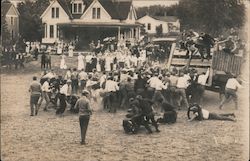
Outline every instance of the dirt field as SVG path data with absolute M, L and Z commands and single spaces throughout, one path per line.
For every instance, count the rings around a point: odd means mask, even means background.
M 161 132 L 149 135 L 142 129 L 140 133 L 136 135 L 126 135 L 122 128 L 122 120 L 126 112 L 120 111 L 114 115 L 103 111 L 100 107 L 94 106 L 95 111 L 92 116 L 90 121 L 86 140 L 88 143 L 86 146 L 80 145 L 80 133 L 79 129 L 78 116 L 72 114 L 67 111 L 64 117 L 59 117 L 55 115 L 55 109 L 50 109 L 47 113 L 41 110 L 36 117 L 30 117 L 29 98 L 29 94 L 28 89 L 33 75 L 40 75 L 40 63 L 33 61 L 26 65 L 26 69 L 13 72 L 7 72 L 4 68 L 1 77 L 1 159 L 4 161 L 100 161 L 131 161 L 135 160 L 148 161 L 234 161 L 243 161 L 248 160 L 248 112 L 249 106 L 245 103 L 249 100 L 247 87 L 239 91 L 239 99 L 240 105 L 239 110 L 235 110 L 232 102 L 226 105 L 223 110 L 218 110 L 219 100 L 218 94 L 211 92 L 206 92 L 204 102 L 204 107 L 212 112 L 222 113 L 235 112 L 237 120 L 237 122 L 216 121 L 188 122 L 185 111 L 179 111 L 177 123 L 173 125 L 160 125 Z M 53 56 L 53 67 L 59 67 L 59 61 L 57 56 Z M 76 57 L 70 59 L 72 67 L 76 61 Z

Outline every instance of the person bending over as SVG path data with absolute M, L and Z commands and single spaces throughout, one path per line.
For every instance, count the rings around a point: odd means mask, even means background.
M 163 118 L 161 118 L 157 119 L 157 122 L 162 123 L 166 123 L 171 124 L 176 122 L 177 116 L 177 112 L 175 110 L 176 108 L 172 105 L 166 102 L 162 102 L 161 107 L 162 105 L 163 112 L 164 110 Z
M 150 100 L 144 98 L 143 99 L 141 95 L 137 95 L 136 98 L 139 102 L 139 106 L 142 111 L 142 115 L 146 117 L 148 121 L 151 121 L 153 126 L 155 127 L 156 131 L 156 132 L 160 132 L 159 128 L 158 130 L 158 125 L 156 121 L 155 120 L 154 116 L 154 112 L 152 108 L 153 102 Z M 149 129 L 149 133 L 152 133 L 151 129 L 150 131 Z

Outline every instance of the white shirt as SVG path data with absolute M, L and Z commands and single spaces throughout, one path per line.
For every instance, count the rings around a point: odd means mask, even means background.
M 118 86 L 117 82 L 111 80 L 107 80 L 106 83 L 105 87 L 105 91 L 110 92 L 114 92 L 118 90 L 119 90 L 119 86 Z
M 100 79 L 100 84 L 101 88 L 103 84 L 106 80 L 107 75 L 106 77 L 106 75 L 102 75 Z
M 65 75 L 65 80 L 71 79 L 71 73 L 72 75 L 71 71 L 67 71 Z
M 87 55 L 85 58 L 86 62 L 89 62 L 87 63 L 91 62 L 92 56 L 93 55 Z
M 50 87 L 48 81 L 45 81 L 42 86 L 42 91 L 45 92 L 50 92 L 49 87 Z
M 47 78 L 52 79 L 50 78 L 55 78 L 55 75 L 51 72 L 47 73 L 47 74 L 43 76 L 43 78 Z
M 198 84 L 205 85 L 206 85 L 206 82 L 208 78 L 209 74 L 209 68 L 204 76 L 204 74 L 203 74 L 198 77 Z
M 178 77 L 173 75 L 170 75 L 170 78 L 169 78 L 171 86 L 176 86 L 177 85 Z
M 187 88 L 189 84 L 187 79 L 184 75 L 183 77 L 179 77 L 177 81 L 177 86 L 176 84 L 177 88 L 185 88 L 186 89 Z
M 150 84 L 148 85 L 153 88 L 155 88 L 155 84 L 158 80 L 158 77 L 154 76 L 152 77 L 146 82 Z
M 202 109 L 202 114 L 204 119 L 208 119 L 209 117 L 209 111 L 208 111 L 204 109 Z
M 155 88 L 155 90 L 158 90 L 167 89 L 168 84 L 165 85 L 159 78 L 156 77 L 150 81 L 150 87 Z
M 70 94 L 70 90 L 69 92 L 70 88 L 69 90 L 70 86 L 66 84 L 65 84 L 61 87 L 60 92 L 62 94 L 66 94 L 64 95 L 69 96 Z
M 79 73 L 79 79 L 82 80 L 87 80 L 88 78 L 88 74 L 86 72 L 82 71 Z
M 235 78 L 232 78 L 228 79 L 228 80 L 226 84 L 226 88 L 232 89 L 236 90 L 238 88 L 242 88 L 242 87 L 239 83 Z
M 209 117 L 209 111 L 204 109 L 203 108 L 201 112 L 202 112 L 203 119 L 208 119 Z M 195 114 L 197 117 L 199 115 L 197 111 Z

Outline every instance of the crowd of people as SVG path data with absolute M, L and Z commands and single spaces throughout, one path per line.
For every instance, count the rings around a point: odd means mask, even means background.
M 208 67 L 207 72 L 200 73 L 195 69 L 182 69 L 172 68 L 168 70 L 157 62 L 151 60 L 145 49 L 141 47 L 137 47 L 137 52 L 130 50 L 124 46 L 115 51 L 113 51 L 108 48 L 102 53 L 95 50 L 86 54 L 84 53 L 79 53 L 77 58 L 78 62 L 77 66 L 72 69 L 67 67 L 67 56 L 62 53 L 60 67 L 63 73 L 56 73 L 51 67 L 51 55 L 41 54 L 41 68 L 44 69 L 39 82 L 35 76 L 30 87 L 31 95 L 30 104 L 31 102 L 31 116 L 37 115 L 39 110 L 42 105 L 43 100 L 45 100 L 44 111 L 48 110 L 50 103 L 54 104 L 56 110 L 56 114 L 62 116 L 69 103 L 71 112 L 80 112 L 80 122 L 82 137 L 81 143 L 85 144 L 85 136 L 89 118 L 92 112 L 90 105 L 97 106 L 102 106 L 103 110 L 114 113 L 119 109 L 132 109 L 132 113 L 130 117 L 133 119 L 142 118 L 148 118 L 142 122 L 149 133 L 153 133 L 148 124 L 150 121 L 158 133 L 158 123 L 166 122 L 174 123 L 177 117 L 176 110 L 184 110 L 188 111 L 191 102 L 202 106 L 206 83 L 209 76 L 210 69 Z M 242 87 L 233 74 L 226 84 L 226 98 L 220 103 L 220 109 L 229 98 L 233 97 L 236 110 L 238 107 L 236 90 Z M 201 111 L 206 112 L 206 110 L 201 110 L 197 107 L 198 111 L 194 112 L 199 118 L 208 119 Z M 156 121 L 154 117 L 155 111 L 160 111 L 165 113 L 162 118 Z M 206 58 L 209 58 L 210 46 L 206 48 L 207 53 Z M 234 121 L 235 119 L 230 119 L 225 119 L 226 120 Z M 205 37 L 209 37 L 205 34 L 201 34 Z

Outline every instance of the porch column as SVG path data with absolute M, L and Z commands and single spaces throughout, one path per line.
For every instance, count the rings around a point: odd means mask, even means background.
M 138 28 L 136 26 L 135 30 L 136 34 L 136 40 L 140 39 L 139 38 L 138 32 Z
M 118 33 L 117 38 L 118 36 L 118 42 L 120 39 L 120 34 L 121 36 L 120 29 L 120 25 L 118 28 Z
M 134 35 L 134 28 L 132 28 L 132 32 L 131 32 L 133 40 L 135 38 Z
M 61 35 L 60 34 L 60 28 L 61 27 L 57 26 L 57 37 L 59 40 Z
M 132 37 L 132 32 L 130 27 L 129 35 L 129 39 L 133 38 Z
M 49 24 L 45 24 L 47 25 L 46 29 L 47 27 L 46 33 L 47 31 L 47 37 L 45 38 L 50 38 L 50 25 Z
M 47 38 L 48 31 L 47 30 L 47 24 L 45 22 L 44 27 L 44 38 Z
M 57 36 L 57 25 L 54 25 L 54 34 L 53 36 L 56 40 Z
M 138 40 L 140 37 L 140 27 L 136 28 L 138 29 Z

